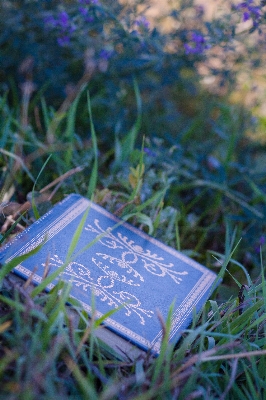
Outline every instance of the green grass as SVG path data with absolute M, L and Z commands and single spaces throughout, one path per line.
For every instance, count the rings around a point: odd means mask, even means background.
M 85 104 L 90 137 L 77 133 L 76 114 L 83 97 L 78 97 L 66 113 L 58 121 L 58 115 L 41 100 L 41 127 L 35 124 L 33 115 L 27 115 L 28 125 L 21 125 L 18 110 L 9 108 L 7 99 L 2 98 L 0 104 L 0 196 L 1 204 L 0 221 L 2 228 L 0 240 L 3 245 L 67 194 L 76 192 L 88 197 L 167 244 L 180 250 L 214 270 L 223 280 L 199 315 L 194 315 L 192 324 L 175 348 L 167 343 L 171 311 L 167 320 L 162 322 L 165 334 L 160 356 L 154 359 L 149 354 L 136 360 L 119 361 L 107 355 L 94 334 L 102 321 L 93 320 L 89 325 L 81 306 L 69 298 L 70 286 L 60 281 L 49 294 L 43 290 L 51 280 L 49 276 L 37 288 L 32 288 L 29 281 L 21 285 L 10 273 L 15 264 L 2 266 L 0 274 L 0 365 L 1 399 L 109 399 L 242 399 L 264 398 L 266 393 L 265 332 L 266 308 L 266 287 L 264 275 L 264 243 L 261 238 L 265 233 L 265 178 L 249 160 L 263 150 L 260 145 L 246 142 L 241 123 L 242 113 L 229 105 L 222 104 L 212 133 L 197 141 L 197 130 L 205 115 L 200 114 L 178 135 L 143 138 L 140 130 L 142 114 L 139 89 L 135 82 L 136 121 L 131 130 L 121 140 L 114 129 L 113 146 L 107 149 L 101 142 L 102 132 L 97 132 L 93 122 L 92 106 L 94 99 L 87 96 Z M 80 234 L 78 229 L 73 238 L 68 255 L 70 260 Z M 31 208 L 28 199 L 33 199 Z
M 129 361 L 123 362 L 107 359 L 101 351 L 93 334 L 95 327 L 88 327 L 78 305 L 74 307 L 81 316 L 79 326 L 75 327 L 65 304 L 68 299 L 70 287 L 64 283 L 59 284 L 48 294 L 33 297 L 22 287 L 7 290 L 7 282 L 2 289 L 1 302 L 1 353 L 0 370 L 2 386 L 1 393 L 2 398 L 34 399 L 39 397 L 45 399 L 55 396 L 62 398 L 89 398 L 112 399 L 123 395 L 127 398 L 142 399 L 165 398 L 185 398 L 198 394 L 199 398 L 240 398 L 262 398 L 265 394 L 265 301 L 262 295 L 265 282 L 260 282 L 246 293 L 245 308 L 241 315 L 236 300 L 232 299 L 220 306 L 213 300 L 207 303 L 202 312 L 200 319 L 194 322 L 194 327 L 186 332 L 182 341 L 175 350 L 167 344 L 167 333 L 161 355 L 156 359 L 152 359 L 148 355 L 133 362 Z M 170 325 L 166 320 L 166 334 Z

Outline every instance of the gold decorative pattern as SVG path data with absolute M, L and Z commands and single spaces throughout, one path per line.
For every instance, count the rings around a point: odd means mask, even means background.
M 117 265 L 121 268 L 127 268 L 128 272 L 134 271 L 135 275 L 139 273 L 133 269 L 132 265 L 138 263 L 138 268 L 144 267 L 146 271 L 158 277 L 162 277 L 169 276 L 176 284 L 180 284 L 182 280 L 181 276 L 189 275 L 187 271 L 178 272 L 173 269 L 174 265 L 173 263 L 164 263 L 164 259 L 156 254 L 151 252 L 150 250 L 146 250 L 132 240 L 128 239 L 128 237 L 123 235 L 118 231 L 116 235 L 110 228 L 105 230 L 100 226 L 98 218 L 94 220 L 94 226 L 88 224 L 85 228 L 85 230 L 95 233 L 99 235 L 105 232 L 105 236 L 100 239 L 99 240 L 102 245 L 112 250 L 119 249 L 125 250 L 122 254 L 121 260 L 107 255 L 102 254 L 105 259 L 109 258 L 109 260 L 112 264 L 116 259 Z
M 96 281 L 92 276 L 91 270 L 86 266 L 80 263 L 74 262 L 70 262 L 66 267 L 63 274 L 69 276 L 72 284 L 86 292 L 89 290 L 103 302 L 106 302 L 111 307 L 117 308 L 123 306 L 123 308 L 127 317 L 131 316 L 132 312 L 139 316 L 140 324 L 145 325 L 145 317 L 151 318 L 154 311 L 142 309 L 140 300 L 135 295 L 123 290 L 118 291 L 112 290 L 114 287 L 117 281 L 129 286 L 136 285 L 131 280 L 127 280 L 126 275 L 120 275 L 115 271 L 109 270 L 107 266 L 103 266 L 101 262 L 97 263 L 93 257 L 92 260 L 99 270 Z M 58 268 L 65 263 L 60 259 L 58 255 L 53 255 L 49 260 L 49 266 L 53 266 Z M 45 262 L 41 265 L 45 268 Z

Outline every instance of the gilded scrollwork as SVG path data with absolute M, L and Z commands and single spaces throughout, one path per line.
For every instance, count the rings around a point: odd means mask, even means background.
M 92 257 L 92 262 L 100 269 L 101 273 L 95 274 L 86 266 L 80 263 L 74 261 L 67 264 L 63 274 L 63 276 L 69 276 L 72 284 L 86 292 L 90 289 L 95 296 L 99 297 L 102 302 L 107 302 L 108 305 L 115 308 L 122 306 L 125 310 L 125 315 L 130 316 L 133 312 L 140 318 L 140 324 L 145 325 L 145 317 L 151 318 L 154 311 L 142 309 L 140 300 L 134 295 L 124 290 L 118 291 L 114 289 L 118 286 L 116 284 L 120 282 L 123 284 L 131 286 L 139 286 L 139 283 L 134 283 L 133 279 L 129 279 L 124 275 L 119 275 L 119 273 L 113 270 L 110 270 L 108 266 L 103 264 L 101 261 L 97 261 L 96 258 Z M 49 258 L 49 266 L 58 268 L 65 263 L 56 254 Z M 137 277 L 143 282 L 143 278 L 138 274 L 135 275 L 133 269 L 129 272 L 135 277 Z M 41 264 L 45 267 L 45 263 Z M 92 276 L 96 274 L 96 278 Z M 101 255 L 99 252 L 97 255 Z
M 189 273 L 186 271 L 176 271 L 172 262 L 167 263 L 164 258 L 149 249 L 145 249 L 140 245 L 120 232 L 116 232 L 110 227 L 103 229 L 100 225 L 99 220 L 95 219 L 93 224 L 86 225 L 85 230 L 94 234 L 95 245 L 93 253 L 88 257 L 88 253 L 86 253 L 86 266 L 82 258 L 82 263 L 76 261 L 72 261 L 67 264 L 62 276 L 68 276 L 74 286 L 86 292 L 90 291 L 102 301 L 115 308 L 123 306 L 126 316 L 130 316 L 133 313 L 139 317 L 140 324 L 145 325 L 145 319 L 153 317 L 153 311 L 144 309 L 140 299 L 136 297 L 134 290 L 125 290 L 127 287 L 131 289 L 141 287 L 145 282 L 144 278 L 148 273 L 160 278 L 168 277 L 178 285 L 182 282 L 184 276 Z M 61 267 L 64 263 L 55 253 L 50 259 L 49 264 L 54 267 Z M 99 242 L 101 245 L 99 250 Z
M 187 275 L 188 271 L 177 271 L 173 269 L 174 265 L 173 263 L 165 263 L 163 258 L 152 252 L 148 249 L 143 249 L 143 247 L 137 244 L 131 239 L 119 232 L 117 234 L 110 228 L 104 229 L 100 226 L 99 219 L 94 219 L 94 225 L 88 224 L 85 228 L 85 230 L 92 232 L 99 236 L 99 242 L 106 247 L 113 249 L 119 249 L 126 250 L 121 254 L 121 259 L 113 258 L 121 269 L 122 268 L 126 267 L 129 273 L 133 269 L 132 264 L 136 264 L 139 260 L 138 269 L 141 265 L 148 272 L 159 277 L 164 277 L 169 276 L 176 284 L 180 284 L 183 280 L 181 276 Z M 108 256 L 111 263 L 111 256 Z M 101 236 L 105 233 L 104 237 Z M 135 270 L 136 273 L 139 273 Z

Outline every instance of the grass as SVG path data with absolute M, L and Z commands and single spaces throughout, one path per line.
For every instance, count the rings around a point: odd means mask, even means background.
M 93 337 L 93 328 L 87 326 L 84 318 L 80 317 L 80 326 L 75 328 L 65 306 L 69 293 L 69 286 L 62 284 L 57 285 L 51 293 L 32 298 L 24 288 L 17 285 L 12 291 L 1 295 L 1 359 L 0 366 L 2 386 L 2 398 L 11 398 L 34 399 L 38 397 L 46 399 L 56 395 L 62 398 L 91 398 L 110 399 L 123 397 L 136 399 L 169 398 L 230 398 L 263 398 L 265 387 L 265 301 L 262 295 L 265 282 L 261 282 L 247 290 L 243 313 L 239 313 L 239 307 L 236 300 L 231 300 L 220 306 L 213 300 L 205 305 L 199 321 L 194 321 L 195 327 L 187 332 L 176 350 L 168 346 L 166 336 L 164 350 L 157 359 L 152 359 L 148 356 L 134 361 L 119 362 L 105 358 Z M 77 311 L 82 315 L 82 310 L 76 306 Z M 83 339 L 88 335 L 88 341 Z
M 39 125 L 34 120 L 33 114 L 23 114 L 23 120 L 31 122 L 21 124 L 18 109 L 10 109 L 6 98 L 2 98 L 0 104 L 0 121 L 1 243 L 5 243 L 68 193 L 76 192 L 94 199 L 98 203 L 169 245 L 191 256 L 219 274 L 223 281 L 198 315 L 194 315 L 192 324 L 175 348 L 167 342 L 171 309 L 168 318 L 163 324 L 165 335 L 160 356 L 154 359 L 148 354 L 135 360 L 119 361 L 108 356 L 102 348 L 94 333 L 100 322 L 93 319 L 90 326 L 80 305 L 69 298 L 70 286 L 61 281 L 49 294 L 43 290 L 49 279 L 33 290 L 29 282 L 22 284 L 10 273 L 14 264 L 3 266 L 0 275 L 0 366 L 1 398 L 6 399 L 123 399 L 245 399 L 264 398 L 266 391 L 265 345 L 266 289 L 264 274 L 265 197 L 264 193 L 265 179 L 250 162 L 251 158 L 262 150 L 260 145 L 247 142 L 243 135 L 241 111 L 221 103 L 213 131 L 201 140 L 194 140 L 204 115 L 196 116 L 178 136 L 140 138 L 142 111 L 139 90 L 135 82 L 137 110 L 136 122 L 122 141 L 114 131 L 113 144 L 108 150 L 102 144 L 93 123 L 93 97 L 87 96 L 86 103 L 91 138 L 77 134 L 76 115 L 82 96 L 78 97 L 59 121 L 53 119 L 58 117 L 42 98 Z M 69 258 L 78 240 L 77 231 L 69 250 Z M 72 303 L 73 313 L 65 303 Z

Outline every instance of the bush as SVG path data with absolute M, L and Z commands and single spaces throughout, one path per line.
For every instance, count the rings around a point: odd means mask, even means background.
M 144 15 L 142 1 L 133 1 L 128 4 L 105 0 L 101 2 L 95 0 L 67 1 L 56 2 L 52 0 L 44 2 L 19 0 L 1 2 L 0 10 L 4 26 L 0 37 L 1 55 L 0 82 L 2 82 L 2 91 L 10 90 L 9 100 L 14 104 L 21 95 L 17 91 L 18 86 L 23 93 L 25 82 L 31 81 L 31 95 L 36 94 L 32 103 L 37 105 L 44 92 L 49 105 L 58 108 L 65 96 L 72 102 L 82 85 L 89 83 L 95 124 L 103 140 L 109 143 L 115 129 L 121 135 L 131 126 L 135 119 L 135 104 L 132 100 L 133 88 L 133 76 L 137 81 L 142 95 L 143 113 L 146 119 L 142 127 L 143 133 L 149 136 L 165 134 L 166 130 L 175 136 L 183 124 L 187 125 L 195 113 L 205 112 L 209 107 L 212 99 L 205 96 L 205 104 L 202 111 L 197 101 L 200 77 L 197 64 L 206 59 L 206 51 L 220 38 L 214 38 L 214 26 L 205 20 L 203 8 L 194 7 L 192 1 L 181 1 L 177 9 L 171 10 L 159 19 L 153 19 L 150 24 Z M 223 85 L 230 74 L 226 65 L 225 69 L 209 68 L 209 73 L 219 78 L 216 86 Z M 168 23 L 179 28 L 165 32 L 160 28 Z M 82 125 L 82 102 L 80 102 L 79 121 Z M 155 124 L 149 124 L 150 118 L 155 118 Z

